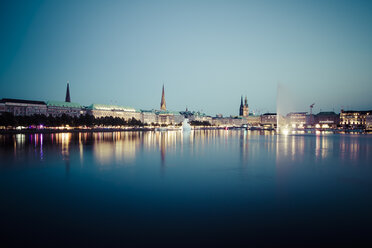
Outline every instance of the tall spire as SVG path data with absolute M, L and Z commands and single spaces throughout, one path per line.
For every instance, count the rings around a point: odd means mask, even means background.
M 165 96 L 164 87 L 164 83 L 163 86 L 162 91 L 161 106 L 160 105 L 161 109 L 162 110 L 166 111 L 166 107 Z
M 243 105 L 248 106 L 247 96 L 245 96 L 245 104 Z
M 243 94 L 241 97 L 241 102 L 240 107 L 244 106 L 243 105 Z
M 71 102 L 70 96 L 69 85 L 69 81 L 67 81 L 67 88 L 66 93 L 65 102 Z

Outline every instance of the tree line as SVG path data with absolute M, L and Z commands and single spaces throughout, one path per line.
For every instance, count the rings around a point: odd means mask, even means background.
M 64 114 L 55 117 L 51 116 L 42 115 L 20 116 L 15 116 L 11 113 L 5 113 L 0 114 L 0 126 L 10 127 L 25 126 L 23 127 L 37 126 L 41 125 L 49 127 L 57 127 L 64 126 L 68 125 L 72 127 L 85 126 L 89 127 L 98 126 L 143 126 L 143 123 L 141 121 L 134 118 L 127 120 L 117 117 L 104 117 L 96 118 L 91 115 L 81 115 L 78 117 L 74 117 Z

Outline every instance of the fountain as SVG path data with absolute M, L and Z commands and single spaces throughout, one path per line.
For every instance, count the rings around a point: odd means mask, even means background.
M 278 83 L 277 92 L 277 130 L 276 128 L 277 134 L 283 133 L 281 134 L 288 134 L 291 128 L 285 116 L 290 112 L 294 111 L 293 97 L 288 87 L 284 87 L 282 84 Z
M 182 130 L 183 132 L 187 132 L 191 131 L 191 125 L 187 122 L 189 121 L 188 119 L 184 119 L 184 121 L 182 123 Z

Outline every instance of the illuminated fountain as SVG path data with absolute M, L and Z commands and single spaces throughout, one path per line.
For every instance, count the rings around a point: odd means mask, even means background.
M 184 121 L 182 123 L 182 130 L 183 132 L 187 132 L 191 131 L 191 125 L 187 122 L 189 121 L 188 119 L 184 119 Z
M 277 134 L 287 134 L 291 131 L 291 127 L 287 120 L 286 115 L 290 112 L 294 110 L 294 105 L 292 101 L 292 95 L 287 87 L 283 86 L 282 84 L 278 84 L 277 91 L 277 127 L 276 132 L 277 130 Z

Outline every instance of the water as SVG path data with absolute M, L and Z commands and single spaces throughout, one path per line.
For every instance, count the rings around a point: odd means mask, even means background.
M 372 135 L 277 135 L 267 132 L 211 130 L 213 131 L 169 132 L 68 133 L 58 134 L 0 135 L 0 185 L 1 239 L 3 244 L 57 247 L 78 246 L 177 247 L 183 247 L 294 246 L 298 247 L 326 245 L 331 246 L 353 246 L 363 244 L 372 244 L 371 232 L 372 216 Z

